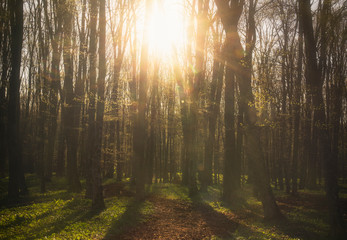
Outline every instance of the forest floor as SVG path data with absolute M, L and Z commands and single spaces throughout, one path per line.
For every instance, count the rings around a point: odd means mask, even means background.
M 54 177 L 47 187 L 48 191 L 43 194 L 39 192 L 39 183 L 37 178 L 32 175 L 27 177 L 30 195 L 25 197 L 18 204 L 10 204 L 6 202 L 6 179 L 0 179 L 0 239 L 144 239 L 235 239 L 239 240 L 250 239 L 309 239 L 316 240 L 331 239 L 328 235 L 328 215 L 323 191 L 300 191 L 298 196 L 287 195 L 281 191 L 275 191 L 277 203 L 287 219 L 275 222 L 264 221 L 261 203 L 252 196 L 251 186 L 245 184 L 238 200 L 228 205 L 220 201 L 220 186 L 216 185 L 208 188 L 208 192 L 199 194 L 196 198 L 189 198 L 187 188 L 176 184 L 154 184 L 147 189 L 149 193 L 145 200 L 140 202 L 135 200 L 132 188 L 129 184 L 120 184 L 110 180 L 104 181 L 104 192 L 106 209 L 100 212 L 90 211 L 91 201 L 84 198 L 84 193 L 74 194 L 66 191 L 66 179 Z M 344 188 L 341 195 L 341 203 L 344 213 L 345 220 L 347 220 L 347 192 Z
M 155 196 L 148 199 L 154 206 L 154 213 L 149 217 L 147 221 L 136 227 L 124 232 L 121 236 L 109 236 L 109 239 L 209 239 L 212 237 L 228 237 L 236 229 L 238 224 L 223 214 L 215 211 L 209 205 L 198 203 L 191 203 L 186 201 L 174 199 L 171 199 Z

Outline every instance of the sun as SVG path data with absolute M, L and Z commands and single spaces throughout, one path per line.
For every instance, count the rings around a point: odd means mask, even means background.
M 185 25 L 184 16 L 182 8 L 181 1 L 177 0 L 158 0 L 153 2 L 153 6 L 151 10 L 148 28 L 148 33 L 149 47 L 150 55 L 160 57 L 166 57 L 172 54 L 174 49 L 180 49 L 184 46 L 185 32 Z

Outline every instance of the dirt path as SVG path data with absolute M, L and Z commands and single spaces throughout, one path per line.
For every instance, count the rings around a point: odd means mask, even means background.
M 156 196 L 151 198 L 150 200 L 155 207 L 155 213 L 144 223 L 123 233 L 122 235 L 117 237 L 117 239 L 124 239 L 128 240 L 133 239 L 210 239 L 212 236 L 225 237 L 229 236 L 236 228 L 238 224 L 234 222 L 224 215 L 213 210 L 213 208 L 207 205 L 199 203 L 191 203 L 180 200 L 170 200 Z

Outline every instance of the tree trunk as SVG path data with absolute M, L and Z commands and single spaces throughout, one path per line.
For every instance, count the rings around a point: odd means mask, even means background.
M 89 96 L 88 119 L 88 147 L 89 155 L 86 160 L 86 197 L 92 199 L 93 195 L 93 166 L 95 163 L 95 159 L 97 156 L 95 147 L 96 145 L 96 121 L 95 117 L 96 109 L 96 92 L 97 88 L 96 83 L 96 66 L 97 56 L 96 52 L 97 46 L 97 36 L 96 25 L 98 17 L 98 0 L 90 0 L 90 16 L 89 29 L 90 33 L 89 46 L 89 59 L 90 63 L 89 72 L 89 91 L 88 96 Z
M 212 176 L 212 170 L 213 160 L 215 157 L 215 140 L 216 124 L 218 115 L 220 111 L 221 92 L 223 84 L 224 68 L 224 63 L 220 63 L 221 51 L 221 43 L 218 37 L 214 36 L 214 55 L 212 79 L 211 86 L 209 104 L 210 104 L 209 108 L 208 117 L 208 138 L 205 145 L 205 155 L 204 170 L 205 168 L 204 180 L 206 185 L 210 185 L 213 183 Z M 213 34 L 217 36 L 217 33 Z
M 225 109 L 224 113 L 225 135 L 225 151 L 224 162 L 223 185 L 223 199 L 229 203 L 235 196 L 235 194 L 240 188 L 241 164 L 240 159 L 236 159 L 235 124 L 235 74 L 231 67 L 227 67 L 225 77 Z M 228 32 L 226 39 L 226 54 L 225 58 L 227 59 L 226 65 L 231 66 L 234 62 L 232 54 L 233 54 L 233 49 L 232 42 L 236 40 L 232 38 L 234 35 Z M 236 25 L 232 27 L 236 29 Z
M 148 171 L 146 174 L 146 183 L 148 184 L 152 184 L 153 174 L 153 170 L 155 161 L 154 160 L 156 156 L 156 137 L 157 133 L 156 129 L 157 123 L 157 117 L 158 113 L 157 109 L 159 108 L 159 102 L 157 101 L 158 95 L 158 81 L 159 65 L 157 61 L 155 64 L 154 76 L 152 81 L 151 94 L 151 113 L 150 130 L 149 139 L 148 152 L 147 159 Z
M 63 106 L 62 105 L 61 112 L 61 121 L 58 139 L 58 146 L 57 148 L 58 150 L 56 162 L 56 175 L 60 177 L 64 176 L 65 174 L 65 152 L 66 148 L 65 139 L 64 121 L 65 111 Z
M 99 75 L 97 85 L 97 98 L 96 121 L 96 156 L 93 160 L 93 165 L 92 176 L 93 181 L 92 202 L 92 209 L 97 210 L 106 208 L 105 207 L 103 196 L 102 182 L 101 175 L 101 158 L 103 127 L 103 123 L 105 103 L 105 88 L 106 66 L 105 48 L 106 46 L 106 25 L 105 0 L 99 0 L 100 5 L 99 20 Z
M 85 90 L 87 71 L 87 55 L 86 26 L 86 8 L 87 0 L 83 0 L 82 5 L 81 22 L 80 36 L 79 34 L 80 42 L 79 51 L 78 70 L 76 82 L 75 87 L 75 97 L 73 105 L 74 111 L 74 129 L 82 129 L 77 132 L 78 135 L 77 140 L 75 144 L 79 146 L 78 159 L 80 166 L 79 172 L 84 176 L 86 166 L 84 165 L 87 153 L 85 141 L 86 125 L 86 121 L 85 114 L 83 114 L 83 107 L 85 104 Z
M 146 0 L 146 5 L 144 27 L 144 32 L 142 45 L 141 52 L 140 67 L 139 90 L 138 109 L 135 130 L 135 134 L 134 145 L 136 169 L 135 173 L 136 177 L 136 197 L 139 199 L 143 199 L 145 195 L 145 174 L 147 170 L 145 163 L 145 154 L 146 132 L 146 116 L 147 94 L 147 82 L 148 60 L 148 24 L 150 15 L 150 11 L 152 0 Z
M 292 156 L 292 194 L 296 196 L 298 188 L 297 183 L 298 173 L 299 139 L 299 129 L 300 119 L 301 97 L 302 66 L 303 54 L 303 40 L 302 27 L 299 23 L 299 38 L 298 42 L 299 46 L 298 58 L 297 69 L 297 75 L 295 83 L 294 103 L 293 110 L 294 114 L 293 133 Z
M 9 21 L 2 21 L 0 28 L 0 35 L 2 38 L 0 42 L 1 46 L 0 51 L 1 51 L 2 69 L 0 84 L 1 84 L 0 91 L 0 178 L 5 177 L 6 172 L 7 168 L 8 155 L 7 136 L 7 131 L 6 122 L 7 124 L 6 114 L 8 110 L 8 96 L 6 96 L 6 86 L 8 86 L 9 57 L 9 53 L 10 47 L 9 42 L 10 28 L 5 26 L 8 25 L 9 27 Z M 1 5 L 0 13 L 4 16 L 8 9 L 3 9 L 3 6 Z
M 52 167 L 54 155 L 55 141 L 56 134 L 57 128 L 58 106 L 58 93 L 60 86 L 60 62 L 61 54 L 59 46 L 61 31 L 63 5 L 57 1 L 53 1 L 53 8 L 57 9 L 57 14 L 55 18 L 51 23 L 49 20 L 47 5 L 47 1 L 43 1 L 44 5 L 45 18 L 51 42 L 52 51 L 51 70 L 50 75 L 49 98 L 49 110 L 48 133 L 48 142 L 46 160 L 45 172 L 45 176 L 46 180 L 50 181 L 52 176 Z M 53 29 L 52 24 L 56 27 Z
M 72 47 L 72 35 L 73 13 L 73 7 L 71 3 L 65 1 L 64 6 L 65 11 L 64 20 L 64 51 L 63 55 L 64 63 L 65 76 L 64 83 L 64 91 L 65 103 L 64 116 L 65 134 L 67 150 L 67 177 L 69 186 L 69 190 L 73 192 L 81 192 L 81 184 L 79 180 L 78 170 L 77 163 L 77 153 L 78 131 L 75 127 L 74 101 L 75 97 L 73 86 L 73 70 Z
M 318 67 L 316 53 L 316 42 L 314 36 L 311 9 L 309 0 L 303 0 L 299 2 L 300 19 L 303 29 L 307 67 L 306 79 L 308 92 L 312 97 L 313 109 L 314 118 L 313 116 L 313 129 L 314 133 L 312 137 L 316 137 L 320 144 L 323 158 L 324 159 L 326 196 L 327 196 L 329 211 L 330 215 L 331 231 L 332 236 L 337 237 L 344 236 L 344 225 L 342 215 L 339 208 L 339 203 L 337 179 L 337 157 L 332 154 L 329 141 L 328 129 L 323 127 L 326 122 L 325 110 L 322 89 L 323 81 L 320 70 Z M 325 0 L 323 4 L 324 8 L 329 1 Z M 323 22 L 322 25 L 327 24 Z
M 9 160 L 9 174 L 8 195 L 10 199 L 18 199 L 20 191 L 27 191 L 25 184 L 24 174 L 22 166 L 22 152 L 21 154 L 22 147 L 19 122 L 20 120 L 20 87 L 21 81 L 20 77 L 21 57 L 23 38 L 23 0 L 12 0 L 8 3 L 9 5 L 11 34 L 11 48 L 10 57 L 11 67 L 9 87 L 8 94 L 9 94 L 8 111 L 8 138 Z
M 245 108 L 245 132 L 247 156 L 253 173 L 255 185 L 259 193 L 259 197 L 262 202 L 264 211 L 264 217 L 267 219 L 277 219 L 283 217 L 277 205 L 272 191 L 264 164 L 264 162 L 260 139 L 260 128 L 257 124 L 257 116 L 254 104 L 254 97 L 252 91 L 251 81 L 252 61 L 252 48 L 248 51 L 244 57 L 244 53 L 237 30 L 237 24 L 242 12 L 244 2 L 240 2 L 236 0 L 232 0 L 229 6 L 229 1 L 221 0 L 215 0 L 218 9 L 218 13 L 221 18 L 226 33 L 233 37 L 230 38 L 231 50 L 233 51 L 230 53 L 234 61 L 230 67 L 232 68 L 236 75 L 240 90 L 240 101 L 243 101 Z M 245 60 L 245 64 L 241 64 L 243 60 Z M 252 37 L 255 38 L 255 33 Z

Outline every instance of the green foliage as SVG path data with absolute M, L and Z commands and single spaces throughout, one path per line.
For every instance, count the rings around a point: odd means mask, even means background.
M 165 183 L 166 184 L 152 184 L 151 189 L 150 189 L 153 193 L 158 194 L 168 199 L 173 199 L 171 200 L 178 199 L 179 199 L 187 201 L 191 201 L 191 199 L 189 197 L 189 191 L 187 187 L 181 185 Z
M 221 200 L 221 185 L 208 186 L 208 193 L 200 193 L 200 204 L 207 204 L 213 208 L 216 212 L 219 212 L 227 216 L 237 223 L 239 227 L 234 231 L 230 232 L 230 239 L 246 240 L 247 239 L 271 239 L 275 240 L 284 239 L 290 240 L 307 239 L 318 240 L 329 239 L 328 234 L 329 230 L 328 217 L 327 211 L 318 207 L 313 204 L 309 207 L 305 206 L 301 206 L 301 204 L 306 204 L 310 205 L 311 201 L 319 201 L 320 198 L 324 198 L 324 192 L 318 191 L 312 193 L 300 192 L 298 197 L 294 197 L 287 195 L 280 191 L 275 192 L 278 199 L 278 203 L 281 209 L 284 213 L 287 219 L 276 222 L 268 222 L 263 220 L 263 211 L 261 202 L 252 195 L 252 187 L 247 183 L 238 194 L 238 199 L 228 205 Z M 195 203 L 196 199 L 190 199 L 188 195 L 188 188 L 179 185 L 165 184 L 152 186 L 153 191 L 162 195 L 170 199 L 179 199 Z M 223 239 L 214 235 L 211 239 Z
M 22 202 L 15 206 L 6 205 L 0 208 L 0 239 L 114 239 L 128 229 L 146 221 L 154 212 L 154 207 L 150 201 L 138 202 L 133 197 L 117 196 L 105 198 L 106 210 L 99 212 L 90 212 L 91 201 L 84 198 L 83 193 L 79 194 L 68 193 L 63 187 L 66 183 L 66 179 L 53 177 L 52 182 L 47 185 L 48 192 L 44 194 L 39 193 L 39 182 L 35 176 L 29 176 L 28 181 L 31 194 Z M 300 191 L 298 196 L 291 196 L 279 191 L 275 191 L 279 206 L 287 219 L 276 222 L 264 222 L 261 202 L 252 196 L 252 189 L 250 185 L 244 185 L 242 190 L 237 193 L 238 198 L 227 205 L 221 199 L 221 185 L 208 186 L 208 192 L 202 192 L 195 199 L 190 198 L 188 188 L 177 184 L 153 184 L 148 191 L 153 195 L 159 195 L 168 199 L 186 201 L 196 206 L 208 206 L 216 212 L 224 215 L 233 221 L 236 227 L 228 232 L 229 238 L 222 238 L 213 235 L 210 239 L 272 239 L 276 240 L 283 239 L 293 240 L 300 239 L 312 239 L 319 240 L 328 239 L 329 226 L 327 210 L 323 201 L 324 197 L 323 191 Z M 1 190 L 6 183 L 3 178 L 0 183 Z M 107 180 L 107 184 L 112 185 L 115 180 Z
M 147 201 L 140 203 L 133 201 L 131 197 L 113 197 L 105 199 L 106 210 L 99 212 L 90 211 L 91 201 L 84 198 L 83 193 L 79 194 L 73 194 L 61 189 L 66 179 L 53 178 L 53 182 L 49 184 L 47 193 L 43 194 L 39 194 L 37 185 L 35 184 L 30 187 L 31 195 L 28 197 L 29 201 L 17 206 L 11 207 L 7 206 L 0 209 L 0 239 L 103 239 L 107 234 L 114 233 L 120 233 L 125 226 L 138 223 L 146 220 L 146 216 L 152 212 L 152 205 Z M 29 184 L 37 182 L 33 177 L 29 177 Z

